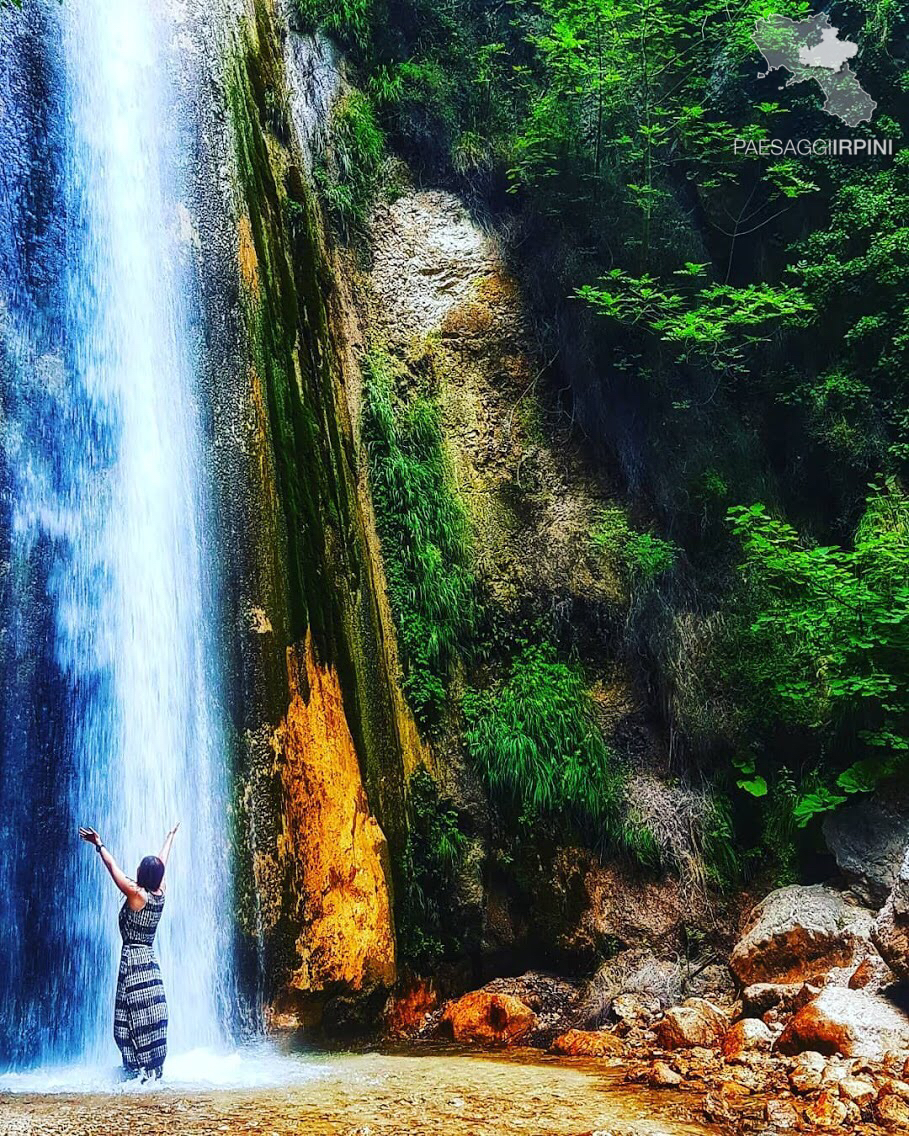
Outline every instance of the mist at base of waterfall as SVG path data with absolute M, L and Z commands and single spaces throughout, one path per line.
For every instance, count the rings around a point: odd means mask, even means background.
M 162 1091 L 251 1090 L 295 1085 L 327 1075 L 332 1066 L 301 1054 L 288 1054 L 267 1043 L 260 1042 L 233 1049 L 197 1048 L 167 1057 L 162 1079 L 144 1082 L 134 1077 L 124 1081 L 120 1067 L 114 1065 L 79 1063 L 0 1074 L 0 1093 L 35 1094 L 54 1094 L 145 1093 Z

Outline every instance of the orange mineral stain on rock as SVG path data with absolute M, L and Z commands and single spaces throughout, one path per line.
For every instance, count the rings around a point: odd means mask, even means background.
M 246 216 L 240 216 L 237 228 L 238 242 L 238 262 L 244 285 L 251 295 L 257 296 L 259 292 L 259 272 L 258 261 L 253 238 L 250 219 Z
M 408 982 L 405 986 L 387 1005 L 384 1016 L 385 1032 L 394 1037 L 405 1037 L 417 1032 L 423 1025 L 427 1015 L 437 1008 L 439 999 L 433 980 L 417 977 Z
M 569 1056 L 605 1057 L 618 1055 L 624 1053 L 624 1045 L 620 1038 L 606 1030 L 588 1031 L 573 1029 L 557 1037 L 551 1045 L 551 1050 L 556 1053 Z
M 291 647 L 287 654 L 291 700 L 285 720 L 275 734 L 275 750 L 284 793 L 284 830 L 278 850 L 284 860 L 291 861 L 300 911 L 301 932 L 295 945 L 299 964 L 290 981 L 290 989 L 302 995 L 337 990 L 353 992 L 394 984 L 396 971 L 388 851 L 384 834 L 369 809 L 351 733 L 345 716 L 338 677 L 333 668 L 318 665 L 309 634 L 301 652 Z

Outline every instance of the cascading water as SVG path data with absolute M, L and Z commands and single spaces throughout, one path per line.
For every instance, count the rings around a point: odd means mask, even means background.
M 0 49 L 13 47 L 0 64 L 0 139 L 10 157 L 0 178 L 0 364 L 2 381 L 4 570 L 0 579 L 3 724 L 0 764 L 0 1069 L 79 1059 L 113 1063 L 112 1013 L 119 942 L 115 915 L 120 899 L 96 855 L 75 839 L 78 824 L 93 825 L 131 875 L 142 855 L 157 851 L 169 826 L 182 821 L 168 873 L 168 896 L 157 944 L 170 1006 L 171 1053 L 222 1041 L 230 981 L 231 904 L 222 698 L 216 638 L 219 605 L 206 443 L 195 375 L 196 341 L 191 279 L 181 244 L 181 171 L 189 161 L 167 77 L 171 35 L 165 6 L 146 0 L 35 0 L 0 29 Z

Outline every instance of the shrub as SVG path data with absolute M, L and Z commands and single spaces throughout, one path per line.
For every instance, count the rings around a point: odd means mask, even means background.
M 599 521 L 592 534 L 594 544 L 616 562 L 635 581 L 647 582 L 671 569 L 675 563 L 678 551 L 673 543 L 647 531 L 639 532 L 632 528 L 624 510 L 615 505 L 602 510 Z
M 484 691 L 468 690 L 462 702 L 467 725 L 465 736 L 470 754 L 486 781 L 494 798 L 529 822 L 545 818 L 559 822 L 563 818 L 591 832 L 600 844 L 618 835 L 617 816 L 622 780 L 595 718 L 593 705 L 577 667 L 558 660 L 550 644 L 525 646 L 512 663 L 508 679 L 496 687 Z
M 332 113 L 328 146 L 316 169 L 316 177 L 323 196 L 336 223 L 348 234 L 363 225 L 381 184 L 381 177 L 386 155 L 385 137 L 376 120 L 371 102 L 362 92 L 352 89 L 340 100 Z

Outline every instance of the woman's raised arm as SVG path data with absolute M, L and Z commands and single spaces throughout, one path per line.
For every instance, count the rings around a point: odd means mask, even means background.
M 137 883 L 127 877 L 119 867 L 111 853 L 104 845 L 99 834 L 93 829 L 80 827 L 79 834 L 82 839 L 96 848 L 106 868 L 117 887 L 130 901 L 135 902 L 141 901 L 144 906 L 144 897 Z
M 166 867 L 172 846 L 174 838 L 180 826 L 179 821 L 166 835 L 162 848 L 159 854 L 159 858 Z

